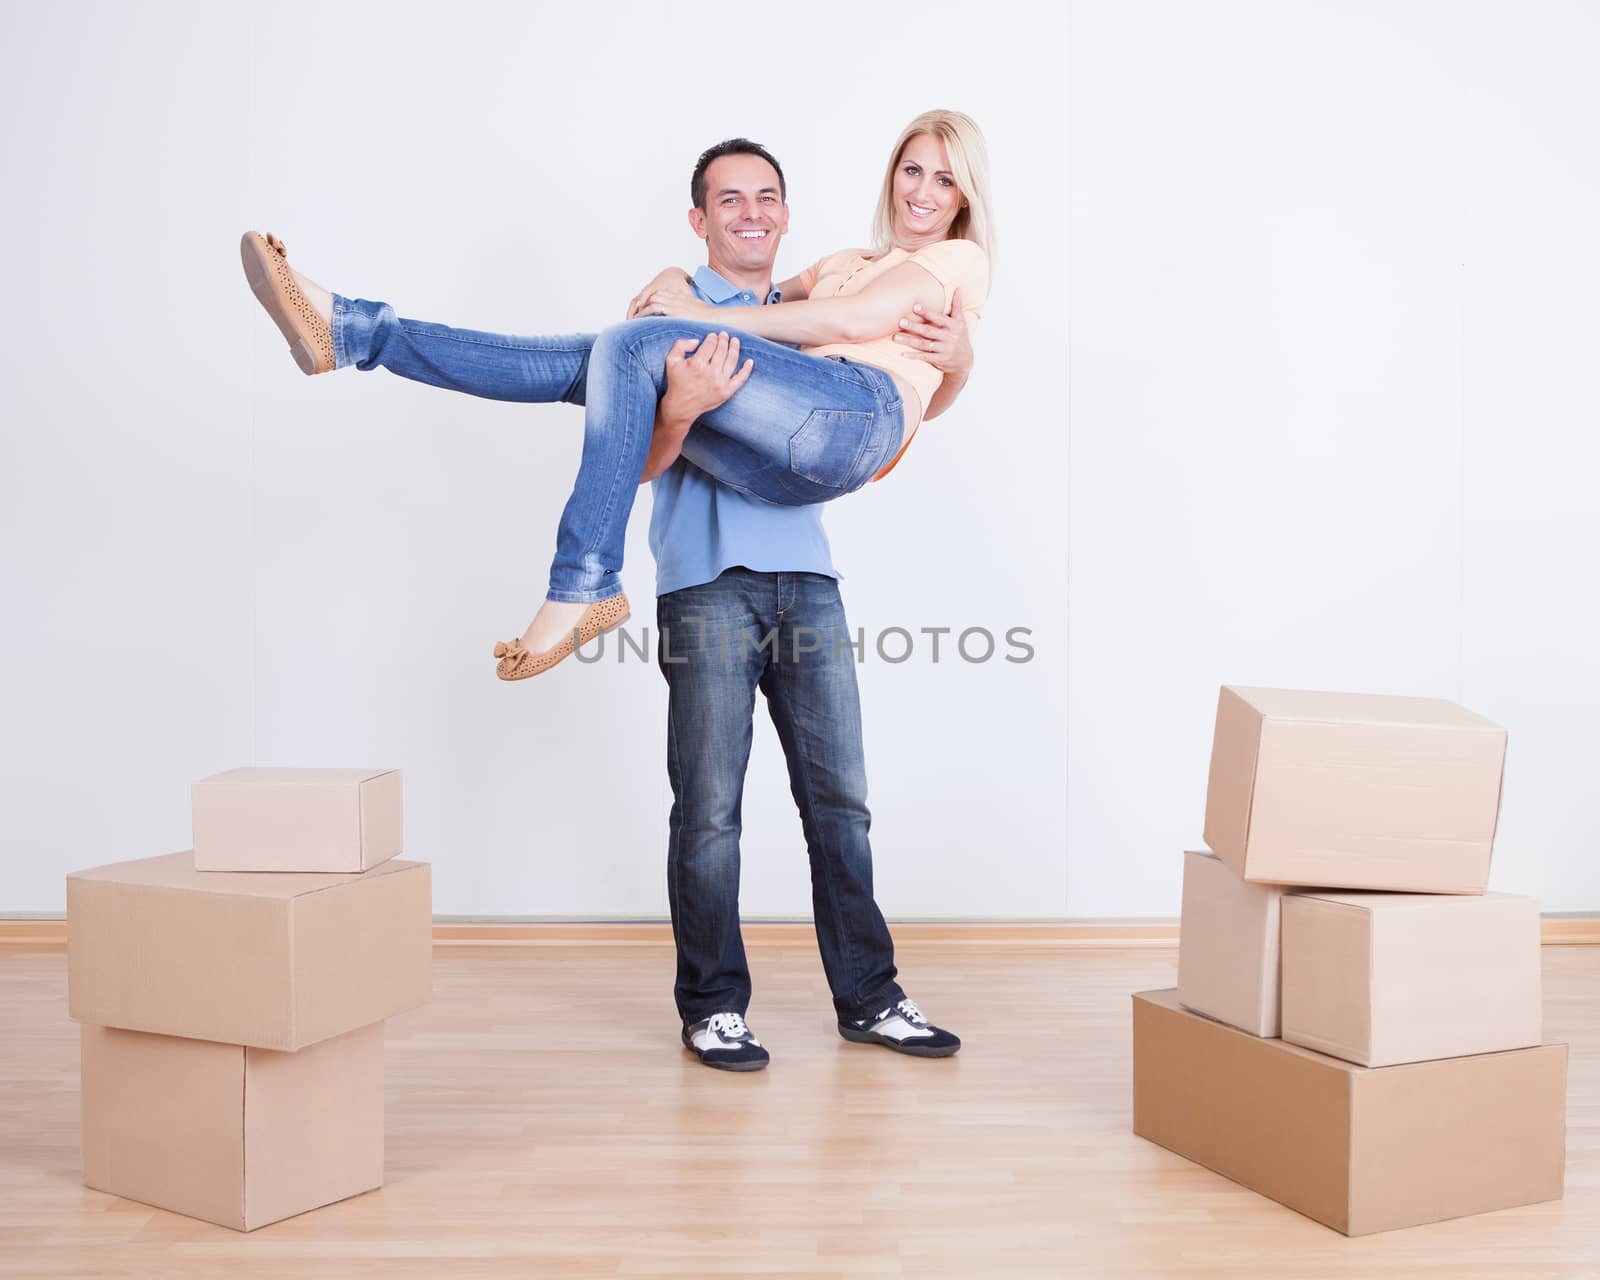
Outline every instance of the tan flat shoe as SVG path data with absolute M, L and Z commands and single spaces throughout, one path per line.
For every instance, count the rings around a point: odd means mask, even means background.
M 328 372 L 336 368 L 331 327 L 316 311 L 297 284 L 287 262 L 286 246 L 273 235 L 250 231 L 241 239 L 241 258 L 250 287 L 288 342 L 297 366 L 308 375 Z
M 619 594 L 591 604 L 580 617 L 575 627 L 557 645 L 538 653 L 527 650 L 520 638 L 496 643 L 493 653 L 499 661 L 496 672 L 500 679 L 509 681 L 523 679 L 543 673 L 573 653 L 575 648 L 619 627 L 632 615 L 626 594 Z

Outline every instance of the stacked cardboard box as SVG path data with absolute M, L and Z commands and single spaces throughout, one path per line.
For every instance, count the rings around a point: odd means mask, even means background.
M 1437 700 L 1225 687 L 1219 699 L 1205 821 L 1206 850 L 1185 854 L 1178 988 L 1134 996 L 1134 1131 L 1351 1236 L 1562 1197 L 1564 1171 L 1566 1046 L 1541 1044 L 1539 917 L 1534 899 L 1486 892 L 1506 746 L 1504 729 L 1458 706 Z
M 378 1187 L 383 1181 L 383 1022 L 431 998 L 431 890 L 429 865 L 400 859 L 400 776 L 397 771 L 241 769 L 193 784 L 194 850 L 72 873 L 67 883 L 69 1015 L 81 1024 L 83 1178 L 93 1188 L 245 1231 Z

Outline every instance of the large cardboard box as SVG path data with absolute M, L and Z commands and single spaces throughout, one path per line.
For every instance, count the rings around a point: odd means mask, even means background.
M 1433 699 L 1224 686 L 1219 694 L 1204 827 L 1205 843 L 1244 879 L 1268 883 L 1440 893 L 1480 893 L 1486 885 L 1497 818 L 1506 743 L 1505 729 L 1453 703 Z
M 402 852 L 402 792 L 400 770 L 276 768 L 248 767 L 229 771 L 192 783 L 194 863 L 198 870 L 356 872 L 367 870 Z
M 67 878 L 69 1016 L 81 1022 L 272 1049 L 295 1050 L 425 1003 L 431 996 L 431 890 L 428 864 L 392 859 L 362 874 L 268 874 L 196 871 L 188 851 L 76 872 Z
M 1277 1037 L 1280 1023 L 1280 904 L 1285 894 L 1296 890 L 1244 881 L 1222 861 L 1208 852 L 1185 852 L 1177 995 L 1184 1006 L 1258 1036 Z
M 379 1022 L 292 1053 L 86 1025 L 81 1026 L 83 1182 L 91 1188 L 245 1231 L 381 1186 L 384 1166 L 383 1025 Z
M 1498 893 L 1474 896 L 1317 892 L 1298 895 L 1284 901 L 1282 925 L 1283 966 L 1282 1039 L 1367 1066 L 1382 1066 L 1539 1045 L 1542 1038 L 1540 916 L 1535 898 Z
M 1133 996 L 1133 1132 L 1350 1236 L 1360 1235 L 1559 1198 L 1564 1190 L 1566 1045 L 1555 1045 L 1370 1070 L 1278 1040 L 1258 1038 L 1183 1009 L 1170 989 Z

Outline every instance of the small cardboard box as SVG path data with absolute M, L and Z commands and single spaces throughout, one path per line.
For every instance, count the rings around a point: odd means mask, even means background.
M 1258 1036 L 1277 1037 L 1280 1023 L 1280 904 L 1285 894 L 1296 890 L 1242 881 L 1227 865 L 1209 852 L 1189 851 L 1185 855 L 1177 993 L 1179 1001 L 1188 1008 Z
M 68 1015 L 80 1022 L 271 1049 L 295 1050 L 428 1002 L 431 995 L 431 890 L 428 864 L 393 859 L 361 874 L 196 872 L 189 852 L 183 852 L 76 872 L 67 877 Z
M 89 1187 L 244 1232 L 382 1186 L 384 1168 L 383 1023 L 376 1023 L 293 1053 L 85 1025 L 81 1026 L 83 1183 Z
M 1381 1066 L 1513 1049 L 1542 1042 L 1540 916 L 1535 898 L 1498 893 L 1471 896 L 1317 892 L 1298 895 L 1284 901 L 1282 927 L 1283 966 L 1282 1039 L 1366 1066 Z
M 1133 996 L 1133 1132 L 1351 1237 L 1562 1197 L 1565 1154 L 1566 1045 L 1555 1045 L 1376 1069 L 1364 1068 L 1277 1040 L 1258 1038 L 1182 1009 L 1171 990 Z
M 1487 881 L 1498 812 L 1506 742 L 1505 729 L 1453 703 L 1432 699 L 1224 686 L 1219 696 L 1204 826 L 1204 841 L 1243 879 L 1267 883 L 1439 893 L 1481 893 Z
M 275 768 L 249 768 L 232 770 L 192 783 L 194 862 L 199 870 L 311 872 L 357 872 L 367 870 L 402 852 L 402 791 L 400 770 Z

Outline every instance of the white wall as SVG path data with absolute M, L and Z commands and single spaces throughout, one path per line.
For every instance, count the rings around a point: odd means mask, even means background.
M 1597 382 L 1600 174 L 1589 160 L 1600 117 L 1600 9 L 1575 4 L 1077 3 L 1070 35 L 1071 324 L 1068 846 L 1070 915 L 1173 914 L 1179 901 L 1167 849 L 1193 838 L 1203 803 L 1210 714 L 1219 682 L 1412 693 L 1456 699 L 1508 725 L 1511 738 L 1493 886 L 1540 894 L 1548 911 L 1600 909 L 1600 817 L 1592 800 L 1600 770 L 1600 609 Z
M 1198 838 L 1212 706 L 1221 681 L 1416 692 L 1459 698 L 1513 730 L 1496 884 L 1541 892 L 1548 910 L 1598 909 L 1596 766 L 1594 462 L 1598 181 L 1586 156 L 1600 101 L 1586 74 L 1600 48 L 1592 6 L 1077 4 L 1068 10 L 919 5 L 924 20 L 860 34 L 858 5 L 705 19 L 701 6 L 615 5 L 569 13 L 509 3 L 231 6 L 62 5 L 19 12 L 0 58 L 0 153 L 13 195 L 0 208 L 15 295 L 0 332 L 6 422 L 1 442 L 0 911 L 60 911 L 67 870 L 186 846 L 188 781 L 240 763 L 397 763 L 406 769 L 408 851 L 434 862 L 440 914 L 664 916 L 664 684 L 640 662 L 501 686 L 487 650 L 535 607 L 581 438 L 578 410 L 485 404 L 374 374 L 302 379 L 244 288 L 233 248 L 245 226 L 275 229 L 313 277 L 427 319 L 524 332 L 596 329 L 658 265 L 695 260 L 683 215 L 688 165 L 707 142 L 740 131 L 772 145 L 791 179 L 790 265 L 862 237 L 888 141 L 925 105 L 961 106 L 985 124 L 995 164 L 1002 253 L 974 385 L 885 484 L 832 507 L 827 518 L 856 626 L 1033 628 L 1033 663 L 863 665 L 879 899 L 890 916 L 1173 916 L 1181 849 Z M 747 791 L 743 907 L 750 916 L 808 914 L 805 856 L 775 741 L 762 725 Z M 627 571 L 637 626 L 651 622 L 646 497 L 636 509 Z

